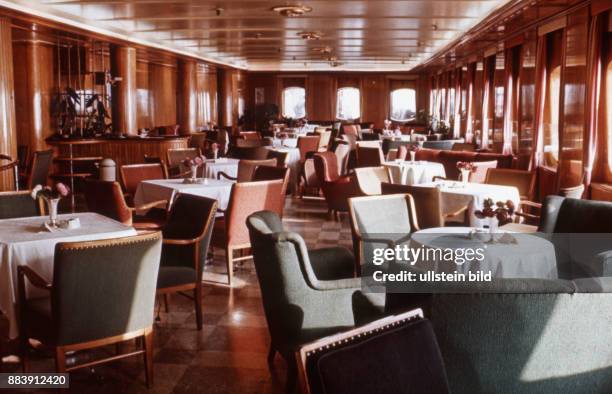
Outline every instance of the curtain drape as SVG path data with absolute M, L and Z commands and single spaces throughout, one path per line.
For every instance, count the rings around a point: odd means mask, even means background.
M 513 49 L 510 48 L 505 50 L 505 62 L 504 66 L 505 70 L 504 107 L 503 143 L 502 152 L 504 154 L 511 155 L 513 152 L 512 148 L 513 126 L 513 120 L 515 116 L 513 102 L 515 83 L 513 69 Z
M 454 117 L 453 130 L 453 138 L 457 139 L 461 137 L 461 91 L 462 71 L 461 67 L 455 70 L 455 89 L 454 110 L 453 119 Z
M 483 92 L 482 117 L 482 123 L 481 146 L 482 149 L 487 149 L 489 146 L 489 129 L 491 125 L 490 122 L 490 112 L 491 90 L 493 82 L 492 77 L 492 72 L 491 68 L 495 68 L 494 59 L 496 59 L 492 55 L 493 61 L 490 57 L 485 59 L 483 63 L 483 73 L 484 77 Z
M 598 141 L 598 128 L 601 100 L 603 57 L 602 49 L 603 45 L 602 39 L 606 26 L 607 17 L 606 13 L 600 13 L 592 17 L 589 32 L 589 41 L 587 71 L 587 83 L 586 110 L 584 134 L 583 153 L 584 177 L 585 190 L 588 190 L 592 180 L 595 161 L 597 155 Z M 604 162 L 603 157 L 600 157 L 600 162 Z
M 466 123 L 466 128 L 465 139 L 467 143 L 473 143 L 473 133 L 474 111 L 473 105 L 474 97 L 474 88 L 476 69 L 476 63 L 472 63 L 468 65 L 467 78 L 468 79 L 467 96 L 466 110 L 467 114 Z
M 530 169 L 535 169 L 542 164 L 543 156 L 543 125 L 545 101 L 547 90 L 547 39 L 545 34 L 538 37 L 536 60 L 536 89 L 534 122 L 533 133 L 532 155 Z

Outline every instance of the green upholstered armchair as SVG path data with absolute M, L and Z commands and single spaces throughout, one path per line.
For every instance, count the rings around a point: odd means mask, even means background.
M 325 264 L 331 265 L 338 262 L 341 268 L 328 270 L 339 273 L 343 271 L 353 272 L 349 262 L 344 262 L 347 257 L 347 252 L 341 250 L 309 253 L 301 236 L 296 233 L 282 231 L 282 225 L 278 215 L 269 211 L 260 211 L 249 216 L 247 220 L 256 270 L 261 290 L 265 313 L 271 337 L 269 360 L 272 364 L 275 353 L 279 352 L 289 364 L 287 388 L 291 388 L 295 384 L 296 368 L 294 353 L 301 345 L 319 338 L 345 330 L 359 324 L 371 321 L 381 316 L 384 296 L 380 295 L 366 295 L 361 292 L 361 280 L 356 278 L 333 280 L 322 280 L 317 277 L 314 267 Z M 326 272 L 324 276 L 330 278 L 332 272 Z
M 202 274 L 212 234 L 217 206 L 217 200 L 189 194 L 179 194 L 172 208 L 168 222 L 163 231 L 163 246 L 160 270 L 157 285 L 157 293 L 166 296 L 171 293 L 193 290 L 193 296 L 196 314 L 197 329 L 202 330 Z
M 41 214 L 41 210 L 40 201 L 32 199 L 30 191 L 19 191 L 17 192 L 0 192 L 0 219 L 8 219 L 13 218 L 37 216 Z
M 24 370 L 28 370 L 28 338 L 35 338 L 55 349 L 56 372 L 65 372 L 131 356 L 143 354 L 145 359 L 147 385 L 152 384 L 152 333 L 156 283 L 158 274 L 162 241 L 160 232 L 126 238 L 57 244 L 54 257 L 53 283 L 49 284 L 28 266 L 18 266 L 18 275 L 20 318 L 20 339 L 22 350 Z M 65 363 L 66 353 L 125 341 L 134 338 L 142 338 L 143 349 L 69 367 Z M 26 278 L 30 285 L 48 292 L 48 297 L 26 298 Z

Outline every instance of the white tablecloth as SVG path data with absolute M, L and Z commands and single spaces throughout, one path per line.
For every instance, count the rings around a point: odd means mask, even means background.
M 16 304 L 18 300 L 17 277 L 17 265 L 27 265 L 52 284 L 53 277 L 53 260 L 55 245 L 60 242 L 74 242 L 124 237 L 136 235 L 136 231 L 130 227 L 108 218 L 94 213 L 78 213 L 58 216 L 60 220 L 78 217 L 80 221 L 81 227 L 77 229 L 58 229 L 51 232 L 43 229 L 43 224 L 49 217 L 37 217 L 0 220 L 0 309 L 9 319 L 9 338 L 15 338 L 18 334 L 16 315 Z M 45 295 L 44 291 L 33 288 L 28 290 L 30 296 L 34 297 Z
M 516 187 L 475 183 L 470 183 L 464 184 L 460 182 L 450 181 L 437 181 L 417 185 L 428 187 L 441 187 L 442 195 L 443 212 L 447 213 L 456 211 L 463 206 L 468 206 L 469 214 L 469 225 L 475 227 L 482 227 L 486 224 L 486 220 L 479 219 L 474 216 L 475 211 L 483 208 L 483 203 L 485 199 L 492 198 L 494 202 L 503 201 L 505 202 L 509 200 L 513 202 L 517 208 L 520 206 L 520 194 Z
M 135 205 L 140 205 L 149 203 L 155 201 L 164 200 L 172 202 L 178 193 L 183 193 L 201 196 L 218 200 L 218 208 L 226 210 L 229 200 L 232 186 L 234 182 L 222 179 L 220 180 L 204 178 L 203 183 L 191 184 L 184 184 L 182 179 L 173 179 L 151 180 L 144 181 L 139 184 L 134 199 Z
M 285 152 L 288 154 L 286 163 L 290 170 L 290 177 L 291 189 L 296 192 L 299 179 L 299 175 L 301 170 L 300 163 L 300 152 L 298 148 L 282 147 L 266 147 L 269 149 L 281 152 Z
M 422 184 L 420 183 L 432 182 L 434 176 L 446 177 L 444 166 L 440 163 L 423 161 L 417 161 L 413 162 L 407 161 L 403 161 L 399 162 L 385 162 L 384 166 L 390 170 L 392 182 L 395 183 L 409 185 Z
M 445 227 L 441 228 L 432 228 L 415 232 L 412 236 L 411 247 L 442 248 L 467 248 L 471 249 L 484 248 L 484 260 L 480 262 L 476 261 L 459 265 L 454 263 L 441 263 L 435 267 L 416 264 L 420 268 L 428 270 L 432 269 L 443 272 L 451 272 L 455 270 L 460 273 L 465 273 L 479 271 L 491 271 L 493 277 L 508 278 L 527 278 L 554 279 L 558 278 L 554 245 L 547 240 L 531 234 L 520 234 L 499 230 L 495 236 L 499 237 L 507 234 L 516 240 L 517 244 L 485 243 L 476 239 L 469 239 L 468 235 L 472 228 L 466 227 Z M 486 237 L 490 234 L 482 234 Z
M 283 139 L 279 138 L 274 138 L 273 141 L 273 146 L 276 147 L 281 147 L 296 148 L 297 146 L 298 139 L 296 138 L 287 138 Z
M 207 160 L 204 166 L 203 176 L 206 178 L 217 179 L 217 173 L 222 172 L 234 178 L 238 177 L 237 176 L 239 159 L 231 158 L 222 158 L 214 160 L 215 159 Z

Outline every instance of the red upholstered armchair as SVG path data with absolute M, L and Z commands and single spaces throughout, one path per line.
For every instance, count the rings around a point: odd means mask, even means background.
M 348 202 L 348 198 L 365 195 L 361 191 L 357 182 L 354 176 L 339 176 L 338 165 L 336 155 L 332 152 L 321 152 L 314 156 L 315 171 L 328 206 L 329 212 L 334 213 L 336 217 L 338 212 L 348 212 L 349 207 Z

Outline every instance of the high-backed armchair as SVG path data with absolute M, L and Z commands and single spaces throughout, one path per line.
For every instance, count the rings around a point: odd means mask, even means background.
M 348 212 L 348 198 L 363 195 L 354 176 L 340 176 L 338 170 L 338 164 L 336 156 L 333 152 L 321 152 L 314 156 L 316 173 L 330 213 L 344 212 Z
M 218 172 L 217 177 L 219 180 L 222 177 L 239 182 L 248 182 L 252 180 L 256 167 L 263 166 L 269 166 L 273 167 L 277 165 L 277 159 L 273 158 L 274 159 L 256 160 L 245 160 L 247 159 L 240 160 L 238 164 L 237 175 L 235 178 L 229 175 L 222 171 Z
M 385 160 L 382 149 L 378 146 L 371 147 L 369 146 L 363 146 L 360 142 L 356 149 L 357 167 L 374 167 L 381 166 Z
M 143 164 L 122 165 L 120 168 L 121 183 L 126 193 L 126 199 L 131 207 L 134 205 L 133 199 L 136 193 L 139 183 L 146 180 L 164 179 L 167 178 L 167 174 L 164 165 L 160 163 L 149 163 Z
M 18 192 L 0 192 L 0 219 L 5 219 L 35 216 L 41 215 L 42 212 L 40 202 L 32 199 L 30 191 L 20 191 Z
M 376 319 L 380 314 L 384 297 L 380 294 L 368 295 L 361 293 L 361 280 L 356 278 L 336 280 L 321 280 L 317 278 L 310 255 L 302 238 L 299 234 L 281 231 L 280 220 L 271 212 L 257 212 L 247 217 L 247 225 L 266 318 L 271 337 L 271 345 L 268 359 L 271 364 L 277 351 L 288 363 L 288 375 L 287 384 L 288 392 L 295 385 L 296 369 L 294 353 L 302 344 Z M 330 263 L 335 259 L 329 258 Z
M 388 168 L 381 166 L 377 167 L 364 167 L 355 169 L 355 174 L 360 190 L 363 195 L 381 195 L 381 182 L 391 183 L 391 176 Z
M 158 275 L 162 241 L 160 233 L 144 235 L 117 239 L 56 244 L 53 271 L 53 282 L 49 283 L 27 266 L 18 266 L 18 281 L 20 316 L 20 340 L 24 365 L 24 370 L 28 370 L 29 351 L 28 338 L 38 339 L 55 351 L 56 371 L 61 373 L 135 355 L 144 355 L 147 386 L 153 383 L 153 327 L 155 292 L 155 285 Z M 70 366 L 66 365 L 66 353 L 122 342 L 133 338 L 142 338 L 143 348 L 128 353 L 113 355 L 105 359 Z M 48 297 L 27 299 L 26 294 L 26 280 L 33 286 L 48 292 Z
M 35 151 L 30 166 L 27 181 L 26 188 L 31 190 L 37 185 L 46 186 L 53 159 L 53 150 L 46 150 L 44 151 Z
M 319 151 L 319 147 L 320 135 L 316 135 L 314 136 L 302 136 L 298 137 L 297 143 L 297 147 L 300 152 L 300 162 L 304 163 L 308 156 L 313 153 Z

